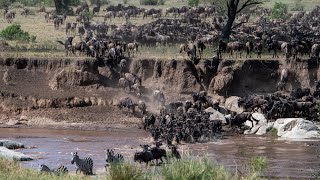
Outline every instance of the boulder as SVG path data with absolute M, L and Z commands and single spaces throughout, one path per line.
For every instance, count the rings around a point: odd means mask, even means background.
M 320 138 L 320 129 L 315 124 L 310 121 L 306 120 L 302 118 L 283 118 L 275 121 L 273 127 L 277 129 L 278 131 L 277 135 L 284 138 L 295 139 L 305 139 L 316 138 Z
M 252 114 L 252 117 L 253 119 L 258 121 L 257 125 L 258 124 L 266 124 L 267 123 L 267 119 L 265 118 L 264 114 L 255 112 L 255 113 Z
M 5 147 L 0 147 L 0 156 L 5 158 L 7 159 L 21 161 L 29 161 L 33 160 L 33 158 L 22 153 L 13 151 L 13 150 L 8 149 Z
M 225 116 L 223 114 L 216 110 L 211 107 L 208 108 L 204 110 L 205 112 L 210 113 L 210 115 L 209 119 L 213 121 L 220 121 L 224 124 L 228 123 L 226 121 L 226 120 Z
M 243 112 L 244 111 L 242 107 L 241 109 L 238 104 L 238 100 L 241 98 L 236 96 L 232 96 L 228 98 L 227 98 L 225 102 L 225 108 L 231 111 L 235 112 L 239 114 Z
M 14 149 L 25 148 L 25 146 L 21 143 L 15 141 L 9 140 L 3 139 L 5 140 L 0 140 L 0 146 L 3 146 L 9 149 Z
M 273 127 L 274 122 L 270 122 L 266 124 L 264 124 L 262 125 L 255 134 L 258 135 L 265 135 L 267 132 L 268 131 Z

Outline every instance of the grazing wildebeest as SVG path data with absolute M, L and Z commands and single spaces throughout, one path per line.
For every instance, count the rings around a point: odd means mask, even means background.
M 243 48 L 243 44 L 241 42 L 237 41 L 234 42 L 229 42 L 227 45 L 227 47 L 230 52 L 231 57 L 233 57 L 233 53 L 237 54 L 236 55 L 236 59 L 238 54 L 239 54 L 240 59 L 241 57 L 241 52 Z
M 251 52 L 253 51 L 254 45 L 252 41 L 253 40 L 249 40 L 246 44 L 246 59 L 249 55 L 249 58 L 251 58 Z
M 82 38 L 85 33 L 85 28 L 83 26 L 79 26 L 78 28 L 78 32 L 79 34 L 81 40 Z
M 254 50 L 255 50 L 257 54 L 257 58 L 261 58 L 261 57 L 263 46 L 261 42 L 257 42 L 255 45 Z
M 272 40 L 271 39 L 267 42 L 266 46 L 267 44 L 267 48 L 269 52 L 272 50 L 273 50 L 273 56 L 271 57 L 275 58 L 279 58 L 278 54 L 277 56 L 277 51 L 281 50 L 281 45 L 282 43 L 278 41 Z
M 161 106 L 164 106 L 165 104 L 165 97 L 163 92 L 159 90 L 154 90 L 152 94 L 152 97 L 153 101 L 161 104 Z
M 69 31 L 70 32 L 71 28 L 71 23 L 69 22 L 67 23 L 66 24 L 66 28 L 65 26 L 66 32 L 65 30 L 67 36 Z M 69 34 L 70 34 L 70 33 L 69 33 Z

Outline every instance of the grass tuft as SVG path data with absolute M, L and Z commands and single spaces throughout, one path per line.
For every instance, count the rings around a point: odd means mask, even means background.
M 109 173 L 107 177 L 108 180 L 137 180 L 144 179 L 144 174 L 142 170 L 138 167 L 129 163 L 117 163 L 115 164 L 111 164 L 111 166 L 109 166 Z
M 12 161 L 2 158 L 0 158 L 0 179 L 25 180 L 66 180 L 64 179 L 73 180 L 85 180 L 89 179 L 88 177 L 80 176 L 72 176 L 68 175 L 58 176 L 52 175 L 45 173 L 41 173 L 35 170 L 30 169 L 26 169 L 20 166 L 18 162 L 14 161 Z

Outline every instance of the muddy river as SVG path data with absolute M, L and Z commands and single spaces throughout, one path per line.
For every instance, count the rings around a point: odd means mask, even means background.
M 140 150 L 139 144 L 151 142 L 151 138 L 144 131 L 135 129 L 129 130 L 121 130 L 102 132 L 66 130 L 28 129 L 4 128 L 0 130 L 0 139 L 6 138 L 16 140 L 25 144 L 30 148 L 18 150 L 37 159 L 36 160 L 22 163 L 25 167 L 34 168 L 38 168 L 39 164 L 44 164 L 54 168 L 61 164 L 66 165 L 71 172 L 76 168 L 70 163 L 71 159 L 71 152 L 77 151 L 80 157 L 89 156 L 94 160 L 94 172 L 102 172 L 105 164 L 105 149 L 112 148 L 117 152 L 121 152 L 127 159 L 131 160 L 135 151 Z M 320 171 L 320 159 L 319 155 L 320 141 L 289 141 L 268 137 L 248 136 L 240 135 L 238 136 L 227 136 L 214 142 L 198 144 L 192 144 L 179 146 L 179 151 L 189 151 L 194 155 L 206 155 L 219 164 L 221 164 L 233 171 L 251 157 L 256 156 L 266 156 L 268 160 L 268 170 L 263 174 L 269 178 L 288 179 L 310 179 L 315 171 Z

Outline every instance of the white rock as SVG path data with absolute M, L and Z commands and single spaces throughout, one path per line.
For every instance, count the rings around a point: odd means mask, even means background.
M 20 161 L 28 161 L 33 160 L 33 158 L 22 153 L 13 151 L 14 150 L 10 150 L 4 147 L 0 147 L 0 156 L 5 158 L 8 159 Z
M 214 109 L 215 113 L 214 111 L 210 116 L 209 119 L 213 121 L 220 121 L 224 124 L 228 123 L 227 122 L 225 116 L 221 113 L 215 110 Z
M 228 98 L 227 98 L 225 102 L 225 108 L 231 111 L 236 112 L 239 114 L 243 112 L 244 111 L 242 107 L 241 109 L 238 104 L 238 100 L 241 98 L 236 96 L 232 96 Z
M 256 112 L 252 114 L 252 118 L 255 120 L 258 120 L 258 124 L 263 124 L 267 123 L 267 119 L 265 117 L 262 113 L 258 113 Z
M 268 131 L 272 128 L 274 123 L 272 122 L 268 122 L 270 123 L 266 123 L 262 125 L 256 133 L 256 135 L 265 135 L 267 132 Z
M 310 121 L 300 118 L 282 118 L 284 119 L 279 119 L 274 123 L 273 127 L 277 129 L 278 131 L 277 135 L 284 138 L 297 139 L 305 139 L 316 138 L 320 138 L 320 129 L 314 124 Z

